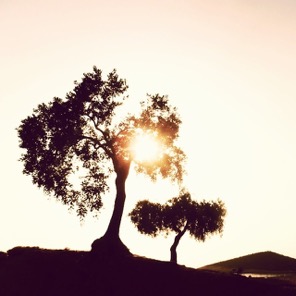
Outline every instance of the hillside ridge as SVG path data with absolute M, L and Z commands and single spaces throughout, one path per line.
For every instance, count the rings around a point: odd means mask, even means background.
M 222 271 L 225 272 L 238 271 L 246 273 L 276 273 L 274 274 L 283 273 L 296 273 L 296 259 L 291 257 L 290 257 L 270 251 L 266 251 L 264 252 L 260 252 L 238 257 L 224 261 L 208 265 L 201 267 L 201 269 L 208 270 Z

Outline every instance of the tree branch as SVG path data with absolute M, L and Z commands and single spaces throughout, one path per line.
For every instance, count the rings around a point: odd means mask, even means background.
M 108 144 L 110 140 L 108 138 L 107 134 L 100 128 L 98 123 L 94 121 L 96 120 L 95 119 L 94 116 L 88 115 L 90 114 L 85 114 L 85 116 L 86 116 L 92 121 L 95 128 L 95 129 L 101 133 L 103 137 L 107 144 Z
M 96 150 L 100 148 L 102 148 L 107 155 L 111 158 L 113 157 L 113 155 L 108 149 L 108 144 L 103 144 L 95 138 L 88 136 L 83 135 L 79 137 L 79 140 L 88 140 L 92 142 L 94 149 L 96 149 Z
M 189 221 L 188 219 L 182 231 L 179 232 L 181 236 L 183 236 L 187 230 L 189 225 Z
M 93 142 L 99 146 L 98 148 L 102 148 L 107 155 L 111 158 L 113 158 L 114 152 L 112 148 L 112 144 L 106 132 L 103 131 L 99 126 L 97 122 L 95 122 L 95 118 L 92 116 L 88 114 L 85 114 L 85 116 L 89 118 L 92 122 L 94 126 L 95 129 L 99 132 L 100 132 L 103 137 L 103 138 L 106 143 L 104 144 L 100 143 L 97 139 L 87 136 L 83 136 L 86 138 L 93 141 Z M 111 151 L 107 148 L 110 147 L 111 149 Z

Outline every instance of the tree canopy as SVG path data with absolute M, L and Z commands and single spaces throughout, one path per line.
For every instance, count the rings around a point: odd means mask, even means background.
M 132 221 L 140 233 L 154 237 L 158 235 L 162 232 L 166 234 L 173 232 L 176 234 L 174 242 L 171 248 L 171 262 L 177 262 L 177 258 L 176 249 L 182 236 L 187 232 L 188 232 L 190 236 L 199 241 L 204 241 L 209 236 L 218 233 L 223 233 L 224 218 L 226 214 L 226 209 L 224 203 L 219 199 L 216 201 L 204 201 L 198 202 L 191 199 L 191 196 L 187 191 L 167 201 L 165 204 L 155 203 L 145 200 L 139 201 L 129 215 Z
M 33 110 L 33 114 L 22 121 L 18 129 L 18 133 L 20 140 L 20 147 L 25 150 L 20 159 L 24 165 L 23 173 L 31 176 L 34 184 L 43 189 L 45 193 L 51 194 L 71 209 L 76 209 L 79 217 L 83 218 L 90 212 L 98 212 L 102 206 L 102 197 L 109 189 L 108 178 L 112 173 L 116 173 L 116 195 L 113 215 L 110 222 L 113 233 L 118 236 L 119 227 L 125 200 L 125 182 L 129 172 L 131 162 L 134 161 L 136 172 L 148 175 L 152 180 L 156 180 L 158 176 L 181 182 L 183 174 L 183 163 L 185 159 L 185 154 L 176 144 L 179 134 L 180 118 L 175 107 L 170 106 L 168 96 L 154 95 L 147 95 L 147 99 L 141 102 L 141 111 L 137 114 L 128 114 L 116 124 L 116 112 L 128 97 L 126 93 L 128 88 L 126 81 L 120 78 L 115 70 L 108 74 L 105 81 L 102 76 L 102 71 L 93 66 L 93 72 L 83 74 L 81 82 L 74 81 L 74 90 L 66 94 L 65 99 L 55 97 L 48 103 L 43 103 Z M 162 151 L 158 158 L 151 162 L 137 160 L 131 148 L 131 144 L 139 131 L 152 135 L 161 147 Z M 73 177 L 78 174 L 81 181 L 79 187 L 73 183 Z

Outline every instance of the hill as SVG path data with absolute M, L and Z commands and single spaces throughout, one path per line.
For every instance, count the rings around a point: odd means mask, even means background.
M 17 247 L 5 253 L 0 253 L 0 296 L 7 296 L 27 295 L 34 296 L 61 295 L 82 296 L 102 295 L 107 296 L 118 295 L 139 296 L 154 295 L 169 296 L 180 295 L 204 295 L 211 296 L 215 295 L 240 296 L 258 295 L 279 296 L 290 296 L 296 293 L 295 286 L 289 285 L 280 281 L 253 279 L 226 273 L 193 269 L 166 262 L 133 256 L 117 258 L 108 258 L 87 252 L 63 250 L 48 250 L 36 248 L 29 248 Z
M 269 251 L 267 251 L 248 255 L 217 263 L 209 265 L 201 268 L 203 269 L 228 272 L 239 271 L 245 273 L 254 273 L 261 274 L 259 273 L 272 274 L 277 274 L 296 273 L 296 259 L 292 258 Z

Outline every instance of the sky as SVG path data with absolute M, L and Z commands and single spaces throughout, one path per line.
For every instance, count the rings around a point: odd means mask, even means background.
M 114 201 L 114 180 L 110 181 L 111 191 L 104 199 L 104 206 L 98 218 L 90 216 L 83 222 L 72 212 L 32 184 L 30 177 L 22 174 L 22 164 L 18 160 L 21 155 L 16 129 L 38 104 L 49 102 L 56 96 L 63 98 L 74 86 L 73 81 L 78 80 L 95 65 L 106 75 L 115 68 L 129 86 L 129 106 L 136 106 L 145 99 L 147 93 L 168 95 L 171 104 L 176 106 L 183 122 L 180 131 L 180 145 L 187 157 L 185 184 L 194 199 L 215 200 L 219 198 L 224 201 L 227 211 L 223 234 L 213 236 L 204 242 L 197 242 L 185 234 L 178 248 L 178 262 L 183 265 L 197 267 L 249 254 L 268 250 L 296 258 L 296 75 L 296 2 L 292 0 L 191 0 L 109 1 L 93 0 L 75 1 L 0 0 L 0 7 L 0 108 L 0 132 L 1 136 L 0 157 L 0 251 L 6 251 L 17 246 L 36 246 L 55 249 L 89 250 L 92 242 L 104 234 L 109 221 Z M 134 254 L 167 261 L 173 236 L 151 238 L 138 233 L 127 215 L 139 199 L 163 202 L 178 194 L 176 186 L 167 181 L 161 181 L 155 184 L 131 171 L 127 184 L 127 200 L 121 227 L 121 238 Z

